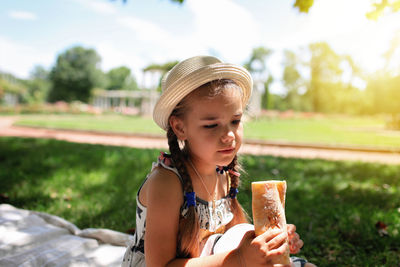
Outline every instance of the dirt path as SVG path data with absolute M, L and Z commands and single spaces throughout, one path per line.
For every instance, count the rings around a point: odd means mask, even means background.
M 8 117 L 0 116 L 0 136 L 9 136 L 39 138 L 50 138 L 67 141 L 81 143 L 100 144 L 118 146 L 125 146 L 139 148 L 149 148 L 168 149 L 166 138 L 158 137 L 123 134 L 114 134 L 83 131 L 61 130 L 13 126 L 15 117 Z M 278 143 L 250 142 L 246 142 L 241 149 L 241 153 L 257 155 L 270 155 L 280 157 L 307 158 L 311 159 L 315 158 L 331 160 L 348 160 L 368 162 L 375 162 L 387 164 L 400 164 L 400 155 L 399 151 L 394 152 L 374 150 L 363 150 L 339 148 L 327 147 L 315 147 L 308 145 L 303 146 Z

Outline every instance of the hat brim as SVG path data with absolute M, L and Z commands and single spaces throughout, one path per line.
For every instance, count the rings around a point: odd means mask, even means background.
M 246 106 L 251 95 L 253 84 L 251 76 L 247 70 L 239 66 L 226 63 L 215 63 L 196 70 L 189 74 L 179 79 L 169 86 L 169 88 L 165 88 L 163 94 L 159 99 L 155 106 L 153 113 L 153 120 L 163 129 L 168 131 L 168 120 L 170 115 L 175 107 L 183 98 L 194 90 L 203 85 L 214 80 L 227 79 L 233 80 L 243 91 L 243 95 L 242 102 L 244 106 Z

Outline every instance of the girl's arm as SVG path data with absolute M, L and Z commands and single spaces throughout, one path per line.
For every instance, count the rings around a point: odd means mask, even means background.
M 175 174 L 168 170 L 161 168 L 156 168 L 144 185 L 141 192 L 144 198 L 140 198 L 142 202 L 147 208 L 146 228 L 145 239 L 145 258 L 147 267 L 158 267 L 163 266 L 174 267 L 187 266 L 185 267 L 224 266 L 236 267 L 249 266 L 270 266 L 267 261 L 275 256 L 282 254 L 285 250 L 284 243 L 286 236 L 278 232 L 272 233 L 271 232 L 255 237 L 254 231 L 247 232 L 243 238 L 238 248 L 229 252 L 214 255 L 200 258 L 182 259 L 175 258 L 176 254 L 180 208 L 183 203 L 183 196 L 181 183 Z
M 171 171 L 159 167 L 153 171 L 142 189 L 143 197 L 143 203 L 147 208 L 146 228 L 145 239 L 145 258 L 147 267 L 155 267 L 166 266 L 166 264 L 176 257 L 177 240 L 180 212 L 180 208 L 183 203 L 183 197 L 182 186 L 180 181 L 176 174 Z
M 229 266 L 236 267 L 239 259 L 237 251 L 227 253 L 203 258 L 181 259 L 176 259 L 176 253 L 180 208 L 183 203 L 183 195 L 181 183 L 173 172 L 160 168 L 156 168 L 150 176 L 143 187 L 141 192 L 144 196 L 142 202 L 147 208 L 146 228 L 145 239 L 145 258 L 147 267 L 174 266 Z
M 285 242 L 287 237 L 286 233 L 281 231 L 267 232 L 257 237 L 255 235 L 254 231 L 249 231 L 244 236 L 238 248 L 228 252 L 200 258 L 182 259 L 176 259 L 170 262 L 167 266 L 170 267 L 186 266 L 195 267 L 218 267 L 222 266 L 239 267 L 272 267 L 273 265 L 269 263 L 273 258 L 283 254 L 286 250 L 287 246 Z M 287 267 L 284 265 L 279 265 L 282 267 Z

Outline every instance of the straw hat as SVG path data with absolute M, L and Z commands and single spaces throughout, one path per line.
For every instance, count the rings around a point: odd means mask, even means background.
M 162 129 L 167 130 L 169 117 L 176 105 L 188 94 L 202 85 L 214 80 L 225 79 L 232 79 L 243 91 L 243 105 L 246 106 L 251 94 L 253 84 L 251 76 L 247 70 L 240 66 L 227 63 L 224 63 L 215 57 L 207 56 L 197 56 L 185 60 L 179 63 L 166 74 L 162 81 L 162 94 L 155 106 L 153 113 L 153 119 Z

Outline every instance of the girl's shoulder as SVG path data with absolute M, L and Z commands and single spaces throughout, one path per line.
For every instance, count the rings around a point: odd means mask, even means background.
M 151 189 L 151 192 L 156 192 L 160 197 L 165 195 L 165 197 L 171 197 L 176 199 L 183 203 L 183 194 L 182 183 L 180 178 L 176 172 L 172 168 L 168 168 L 163 164 L 159 164 L 154 166 L 145 183 L 146 191 Z
M 159 166 L 155 166 L 149 175 L 148 180 L 153 183 L 155 183 L 166 186 L 169 188 L 170 186 L 174 187 L 178 187 L 181 191 L 180 193 L 182 194 L 182 184 L 180 179 L 177 174 L 173 170 L 166 168 L 161 165 L 157 165 Z

